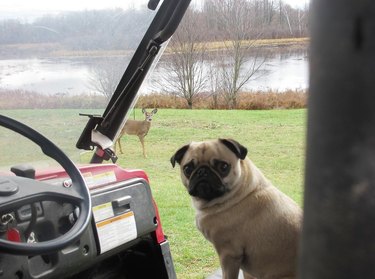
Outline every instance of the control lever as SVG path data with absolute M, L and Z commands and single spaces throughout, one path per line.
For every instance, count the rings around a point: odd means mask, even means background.
M 11 171 L 17 176 L 22 177 L 33 179 L 35 179 L 35 170 L 33 166 L 26 164 L 19 164 L 21 165 L 16 165 L 11 167 Z
M 78 218 L 80 213 L 80 211 L 79 207 L 76 207 L 73 212 L 69 214 L 68 219 L 69 217 L 69 223 L 70 221 L 71 225 L 75 225 L 74 224 Z

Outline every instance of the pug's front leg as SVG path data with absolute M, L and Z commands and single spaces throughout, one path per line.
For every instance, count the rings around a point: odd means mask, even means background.
M 241 258 L 231 256 L 225 255 L 227 256 L 222 255 L 224 256 L 220 256 L 220 260 L 222 269 L 222 273 L 223 279 L 238 279 L 240 269 L 241 259 Z
M 258 278 L 254 277 L 248 273 L 244 272 L 243 271 L 244 279 L 256 279 Z

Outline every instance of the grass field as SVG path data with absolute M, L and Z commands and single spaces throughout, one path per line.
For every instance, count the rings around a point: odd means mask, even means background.
M 289 38 L 267 39 L 243 40 L 241 43 L 242 47 L 246 47 L 250 46 L 255 47 L 266 47 L 270 48 L 275 47 L 293 47 L 301 45 L 304 46 L 309 44 L 310 40 L 307 36 L 302 38 Z M 230 41 L 213 41 L 209 42 L 205 42 L 197 45 L 197 49 L 204 49 L 207 51 L 211 51 L 228 48 L 232 42 Z M 168 47 L 165 52 L 168 53 L 172 52 L 171 47 Z
M 28 44 L 15 44 L 1 45 L 0 49 L 4 55 L 14 55 L 14 53 L 22 53 L 24 54 L 45 56 L 46 54 L 51 57 L 87 57 L 91 56 L 96 57 L 105 56 L 105 57 L 129 55 L 129 50 L 70 50 L 64 47 L 64 45 L 56 43 L 30 43 Z M 301 45 L 307 45 L 311 39 L 307 38 L 279 38 L 277 39 L 260 39 L 242 42 L 242 46 L 245 47 L 250 45 L 256 47 L 270 47 L 268 48 L 277 47 L 293 47 Z M 204 48 L 208 51 L 212 51 L 225 48 L 231 43 L 228 41 L 213 41 L 209 42 L 204 42 Z M 172 53 L 170 46 L 165 50 L 165 54 Z M 201 43 L 201 49 L 203 46 Z
M 302 198 L 303 170 L 304 165 L 305 133 L 306 110 L 268 110 L 256 111 L 234 110 L 230 111 L 208 110 L 188 110 L 160 109 L 154 117 L 152 127 L 146 139 L 147 159 L 143 158 L 140 144 L 137 138 L 129 136 L 122 139 L 123 148 L 126 154 L 119 155 L 118 164 L 124 167 L 144 169 L 148 174 L 150 179 L 154 197 L 158 205 L 162 220 L 164 231 L 168 236 L 170 243 L 178 278 L 186 279 L 195 278 L 204 278 L 218 268 L 219 264 L 215 252 L 211 246 L 200 234 L 195 227 L 194 214 L 190 199 L 180 181 L 178 168 L 173 169 L 170 163 L 170 158 L 179 147 L 193 140 L 197 141 L 222 137 L 229 137 L 237 140 L 248 148 L 250 158 L 277 187 L 301 204 Z M 33 118 L 38 119 L 44 115 L 48 115 L 48 121 L 41 122 L 38 128 L 48 136 L 58 136 L 58 144 L 63 145 L 65 139 L 75 139 L 79 134 L 86 119 L 78 117 L 78 110 L 50 110 L 46 111 L 28 110 L 18 111 L 5 111 L 5 114 L 11 116 L 31 122 Z M 141 110 L 136 110 L 136 119 L 142 119 Z M 88 160 L 89 154 L 84 154 L 81 161 Z M 67 146 L 63 150 L 71 150 Z M 15 149 L 13 154 L 17 154 Z

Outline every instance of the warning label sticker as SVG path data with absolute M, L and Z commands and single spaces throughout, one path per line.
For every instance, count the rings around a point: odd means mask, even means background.
M 111 183 L 116 182 L 116 176 L 114 172 L 113 171 L 110 171 L 106 172 L 96 174 L 93 174 L 90 172 L 83 173 L 83 176 L 88 187 L 98 186 Z
M 98 222 L 106 219 L 112 217 L 114 217 L 114 213 L 111 201 L 107 203 L 103 204 L 93 207 L 92 209 L 95 221 Z
M 136 239 L 137 235 L 136 223 L 135 221 L 134 212 L 130 211 L 125 213 L 96 223 L 96 226 L 99 239 L 100 249 L 100 253 L 103 253 L 123 244 L 132 240 Z

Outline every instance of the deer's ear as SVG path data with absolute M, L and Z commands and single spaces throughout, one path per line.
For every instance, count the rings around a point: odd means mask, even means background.
M 145 113 L 146 111 L 146 109 L 144 108 L 142 108 L 142 113 Z
M 245 159 L 248 151 L 247 148 L 242 145 L 236 141 L 232 139 L 219 139 L 219 141 L 232 151 L 238 158 L 242 160 Z
M 152 112 L 154 114 L 156 114 L 158 110 L 156 107 Z
M 171 157 L 170 161 L 172 165 L 173 169 L 175 167 L 176 161 L 179 165 L 182 159 L 189 147 L 189 145 L 186 145 L 177 150 L 175 154 Z

